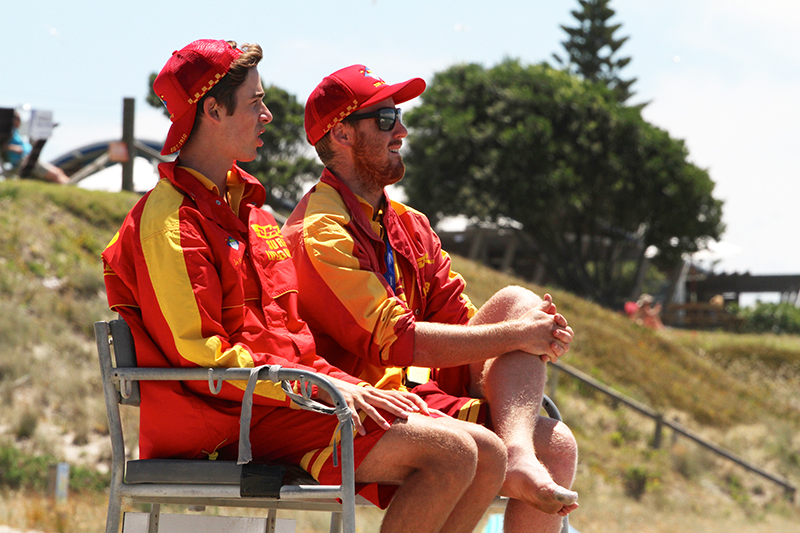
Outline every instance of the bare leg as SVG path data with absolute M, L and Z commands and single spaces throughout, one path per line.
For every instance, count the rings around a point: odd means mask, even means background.
M 563 487 L 570 487 L 574 479 L 577 456 L 577 449 L 574 439 L 566 425 L 542 416 L 537 423 L 534 441 L 538 459 L 545 465 L 554 482 Z M 508 504 L 505 515 L 504 528 L 506 533 L 511 533 L 531 531 L 542 532 L 560 532 L 563 516 L 573 510 L 578 504 L 565 505 L 558 514 L 546 513 L 520 500 L 511 499 Z
M 506 447 L 497 435 L 483 426 L 450 418 L 437 418 L 437 423 L 448 424 L 467 432 L 476 443 L 478 450 L 478 463 L 473 481 L 457 504 L 441 531 L 446 532 L 471 532 L 499 491 L 504 481 L 507 463 Z
M 472 531 L 503 481 L 494 464 L 494 482 L 487 482 L 486 465 L 480 465 L 478 443 L 468 432 L 454 425 L 419 415 L 413 415 L 406 421 L 397 421 L 366 457 L 357 470 L 356 479 L 361 482 L 397 482 L 401 484 L 386 513 L 381 528 L 382 532 L 403 532 Z M 505 457 L 503 452 L 500 456 L 501 467 Z
M 537 524 L 549 514 L 553 517 L 545 521 L 553 522 L 554 531 L 558 531 L 559 515 L 566 515 L 577 507 L 577 494 L 569 490 L 575 470 L 577 451 L 573 436 L 563 424 L 550 428 L 549 435 L 558 435 L 559 446 L 554 449 L 552 439 L 539 437 L 546 432 L 537 431 L 538 414 L 546 378 L 546 366 L 539 358 L 520 352 L 513 352 L 471 367 L 474 397 L 486 397 L 491 407 L 492 421 L 495 431 L 508 448 L 508 467 L 502 493 L 521 502 L 509 502 L 507 532 L 516 524 L 525 524 L 529 530 L 548 531 L 544 524 Z M 509 287 L 495 294 L 472 320 L 472 324 L 498 322 L 520 316 L 541 301 L 535 294 L 518 287 Z M 558 482 L 552 476 L 558 471 Z M 525 518 L 514 518 L 522 512 Z

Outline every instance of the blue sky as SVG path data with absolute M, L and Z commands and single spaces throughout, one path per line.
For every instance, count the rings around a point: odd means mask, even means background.
M 151 1 L 84 0 L 77 2 L 31 0 L 3 6 L 0 65 L 0 106 L 50 109 L 58 124 L 42 155 L 47 161 L 80 146 L 121 136 L 122 97 L 136 97 L 136 137 L 163 140 L 169 121 L 144 102 L 148 74 L 159 70 L 173 51 L 198 38 L 221 38 L 262 44 L 266 53 L 260 67 L 262 81 L 280 86 L 303 100 L 325 74 L 352 63 L 363 63 L 390 83 L 417 76 L 430 80 L 434 73 L 460 62 L 477 62 L 489 67 L 510 56 L 528 63 L 551 61 L 552 53 L 565 54 L 560 43 L 566 36 L 559 24 L 575 25 L 569 10 L 578 8 L 577 0 L 315 0 L 171 3 Z M 611 0 L 617 16 L 611 21 L 623 24 L 616 36 L 630 36 L 620 54 L 634 58 L 622 75 L 637 78 L 631 102 L 650 101 L 644 112 L 645 119 L 687 142 L 692 162 L 708 170 L 717 187 L 714 194 L 725 201 L 724 219 L 728 227 L 716 271 L 749 271 L 755 274 L 800 273 L 800 249 L 792 239 L 800 223 L 800 151 L 797 147 L 800 118 L 800 2 L 789 0 L 674 0 L 670 2 Z

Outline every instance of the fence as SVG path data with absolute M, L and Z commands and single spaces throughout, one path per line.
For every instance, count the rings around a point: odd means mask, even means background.
M 550 364 L 560 371 L 571 376 L 614 399 L 614 401 L 622 404 L 654 420 L 655 424 L 655 431 L 653 441 L 653 447 L 657 449 L 661 446 L 663 430 L 664 426 L 670 427 L 673 431 L 686 437 L 712 452 L 741 466 L 783 487 L 786 499 L 793 503 L 797 488 L 786 479 L 766 471 L 725 449 L 706 440 L 677 422 L 665 419 L 663 415 L 646 405 L 624 395 L 589 376 L 561 362 Z M 555 399 L 554 391 L 550 390 L 550 397 Z

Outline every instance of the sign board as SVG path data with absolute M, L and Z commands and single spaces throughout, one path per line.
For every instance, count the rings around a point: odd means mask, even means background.
M 161 513 L 157 531 L 164 533 L 265 533 L 268 519 L 261 517 L 241 517 L 223 516 L 167 514 Z M 132 512 L 125 512 L 124 516 L 122 533 L 148 533 L 150 513 Z M 291 519 L 276 519 L 275 533 L 295 533 L 296 520 Z
M 109 142 L 109 160 L 113 162 L 119 163 L 128 162 L 130 158 L 126 142 L 119 141 L 114 142 Z
M 38 140 L 46 140 L 51 136 L 54 125 L 52 118 L 52 111 L 46 110 L 32 110 L 28 128 L 28 135 L 32 142 Z

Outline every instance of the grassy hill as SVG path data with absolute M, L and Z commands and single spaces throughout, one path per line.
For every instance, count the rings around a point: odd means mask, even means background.
M 27 457 L 48 457 L 101 469 L 109 460 L 104 408 L 94 348 L 92 322 L 113 317 L 106 306 L 99 255 L 138 196 L 133 194 L 97 192 L 26 181 L 0 182 L 0 441 L 0 461 L 5 450 L 21 451 Z M 576 332 L 576 341 L 563 362 L 613 387 L 765 469 L 800 485 L 800 338 L 670 330 L 654 332 L 633 324 L 625 317 L 559 290 L 533 286 L 456 257 L 455 265 L 468 281 L 468 294 L 479 305 L 502 286 L 512 283 L 528 286 L 539 293 L 549 292 Z M 576 488 L 581 494 L 581 508 L 572 515 L 572 524 L 582 532 L 656 531 L 797 531 L 800 515 L 797 503 L 789 504 L 778 486 L 665 431 L 664 446 L 652 450 L 653 421 L 616 404 L 565 374 L 552 377 L 550 391 L 577 437 L 582 452 Z M 0 523 L 51 531 L 102 531 L 105 504 L 101 493 L 86 491 L 74 497 L 70 510 L 55 511 L 31 484 L 13 490 L 0 463 Z

